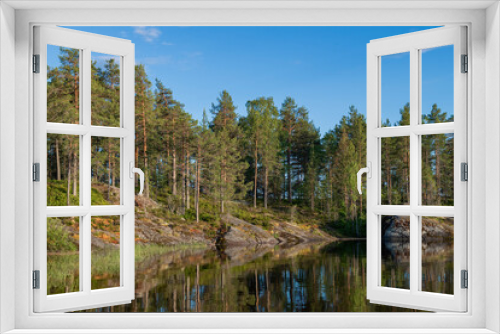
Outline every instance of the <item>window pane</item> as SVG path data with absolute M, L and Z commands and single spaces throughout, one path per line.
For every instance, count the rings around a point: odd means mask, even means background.
M 47 206 L 76 206 L 80 205 L 79 198 L 79 148 L 80 143 L 79 136 L 75 135 L 47 134 Z
M 92 271 L 92 278 L 91 287 L 93 290 L 120 286 L 120 234 L 121 216 L 95 216 L 91 218 L 92 241 L 92 253 L 91 257 Z
M 79 113 L 80 85 L 79 68 L 80 70 L 79 50 L 50 45 L 47 45 L 47 122 L 78 124 L 80 117 Z
M 92 194 L 91 205 L 120 205 L 120 138 L 92 137 L 91 143 L 92 147 Z
M 79 252 L 79 217 L 52 218 L 50 216 L 47 220 L 47 295 L 75 292 L 80 291 L 79 284 L 79 265 L 80 261 Z
M 381 203 L 384 205 L 408 205 L 410 202 L 410 184 L 409 180 L 410 174 L 409 166 L 410 160 L 410 137 L 394 137 L 392 138 L 382 138 L 381 141 L 381 189 Z
M 422 142 L 422 205 L 450 206 L 454 205 L 454 134 L 437 134 L 435 135 L 422 135 Z
M 410 220 L 409 216 L 381 216 L 382 241 L 381 243 L 382 247 L 381 252 L 382 256 L 381 267 L 381 286 L 405 289 L 410 289 Z
M 92 60 L 91 103 L 91 125 L 120 127 L 120 57 L 100 53 L 92 52 L 91 56 Z
M 422 217 L 422 291 L 450 294 L 454 293 L 453 283 L 454 263 L 454 219 L 449 217 Z
M 410 110 L 409 106 L 410 96 L 410 57 L 409 52 L 395 54 L 381 57 L 381 123 L 383 127 L 409 125 L 410 123 Z
M 453 45 L 445 46 L 421 50 L 421 61 L 422 71 L 421 75 L 422 103 L 422 124 L 449 122 L 453 121 L 454 111 L 454 58 L 453 60 L 454 49 Z

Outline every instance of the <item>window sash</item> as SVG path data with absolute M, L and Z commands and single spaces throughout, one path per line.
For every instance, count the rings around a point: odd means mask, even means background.
M 467 182 L 461 182 L 460 173 L 460 164 L 467 161 L 466 123 L 467 91 L 467 76 L 460 72 L 461 54 L 467 54 L 465 39 L 467 28 L 457 26 L 434 29 L 371 41 L 367 46 L 367 162 L 372 164 L 372 176 L 367 183 L 367 297 L 372 303 L 428 310 L 453 311 L 465 312 L 467 308 L 467 289 L 461 289 L 460 280 L 460 271 L 467 268 Z M 420 99 L 421 85 L 421 50 L 446 45 L 454 45 L 454 123 L 421 124 L 421 103 Z M 454 295 L 449 295 L 420 291 L 422 262 L 421 216 L 437 216 L 454 217 Z M 421 135 L 442 133 L 454 133 L 454 207 L 421 206 Z M 410 290 L 405 290 L 380 286 L 381 272 L 381 214 L 394 215 L 406 215 L 410 217 Z M 382 127 L 381 118 L 381 56 L 409 52 L 410 56 L 410 126 Z M 410 136 L 410 205 L 381 205 L 381 137 Z
M 134 180 L 129 177 L 128 168 L 130 162 L 134 163 L 134 149 L 135 145 L 134 130 L 135 119 L 134 108 L 134 45 L 129 41 L 61 28 L 39 26 L 34 29 L 34 54 L 40 54 L 40 73 L 34 75 L 34 162 L 40 162 L 40 182 L 34 183 L 34 270 L 40 270 L 40 288 L 33 290 L 35 312 L 71 311 L 95 307 L 129 303 L 134 297 L 135 280 L 134 255 Z M 47 217 L 73 217 L 80 217 L 80 259 L 79 263 L 80 287 L 79 292 L 47 295 Z M 80 50 L 80 75 L 79 124 L 47 123 L 47 45 L 55 45 Z M 54 134 L 79 135 L 80 206 L 47 207 L 47 134 Z M 120 287 L 91 290 L 91 217 L 99 215 L 120 215 Z M 91 52 L 96 52 L 119 56 L 121 60 L 120 73 L 120 127 L 91 126 Z M 100 206 L 91 205 L 91 136 L 120 138 L 120 205 Z

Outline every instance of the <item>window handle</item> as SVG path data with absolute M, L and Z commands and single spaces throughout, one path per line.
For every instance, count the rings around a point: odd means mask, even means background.
M 138 195 L 142 195 L 143 194 L 144 186 L 144 172 L 139 168 L 134 167 L 134 162 L 131 161 L 129 164 L 129 169 L 130 173 L 129 175 L 133 180 L 135 172 L 136 173 L 139 174 L 140 186 L 140 190 L 138 194 Z
M 368 162 L 368 166 L 364 168 L 361 168 L 357 173 L 357 188 L 360 195 L 362 194 L 361 183 L 362 174 L 365 173 L 367 173 L 367 177 L 370 178 L 371 178 L 371 162 Z

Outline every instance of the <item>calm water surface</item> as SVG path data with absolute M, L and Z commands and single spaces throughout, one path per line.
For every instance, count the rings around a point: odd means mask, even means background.
M 129 305 L 111 307 L 93 311 L 130 312 L 330 312 L 411 311 L 406 309 L 371 304 L 366 299 L 366 241 L 347 241 L 328 244 L 302 244 L 286 247 L 242 247 L 219 250 L 180 250 L 147 259 L 137 263 L 137 274 L 136 299 Z M 424 271 L 434 279 L 423 284 L 427 291 L 453 293 L 453 280 L 448 278 L 453 274 L 453 258 L 452 245 L 437 244 L 424 251 Z M 409 289 L 409 259 L 405 243 L 386 243 L 382 253 L 384 266 L 382 281 L 389 283 L 396 277 Z
M 86 312 L 372 312 L 407 312 L 412 310 L 371 304 L 366 299 L 366 241 L 344 241 L 327 244 L 301 244 L 287 247 L 281 246 L 238 247 L 224 250 L 210 249 L 185 249 L 171 250 L 160 255 L 150 256 L 136 262 L 136 297 L 131 304 L 95 309 Z M 432 281 L 422 281 L 426 291 L 453 293 L 453 245 L 441 244 L 424 253 L 423 270 Z M 383 280 L 386 286 L 396 285 L 404 287 L 409 286 L 409 258 L 404 244 L 392 243 L 383 249 Z M 113 267 L 107 272 L 93 273 L 93 288 L 113 287 L 119 285 L 119 271 Z M 64 254 L 48 260 L 52 265 L 63 260 Z M 69 284 L 78 285 L 78 279 L 66 280 Z M 66 286 L 65 291 L 72 290 Z

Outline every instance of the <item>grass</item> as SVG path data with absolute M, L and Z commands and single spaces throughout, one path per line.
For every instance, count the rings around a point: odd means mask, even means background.
M 77 251 L 71 253 L 55 254 L 48 255 L 47 260 L 47 264 L 48 290 L 49 294 L 55 294 L 79 291 L 79 255 Z M 118 248 L 108 248 L 95 251 L 93 251 L 91 256 L 92 284 L 92 289 L 96 289 L 110 287 L 110 282 L 118 279 L 120 272 L 120 253 Z M 161 245 L 152 244 L 150 245 L 135 245 L 135 261 L 140 262 L 148 258 L 179 250 L 198 249 L 206 248 L 205 244 Z
M 63 180 L 59 181 L 55 180 L 49 180 L 47 186 L 47 206 L 67 206 L 67 180 Z M 110 205 L 111 203 L 106 200 L 104 192 L 103 194 L 97 189 L 93 186 L 105 187 L 108 185 L 102 184 L 93 184 L 91 191 L 91 201 L 92 205 Z M 79 205 L 79 183 L 77 186 L 77 196 L 72 195 L 73 191 L 72 184 L 70 187 L 70 205 Z

